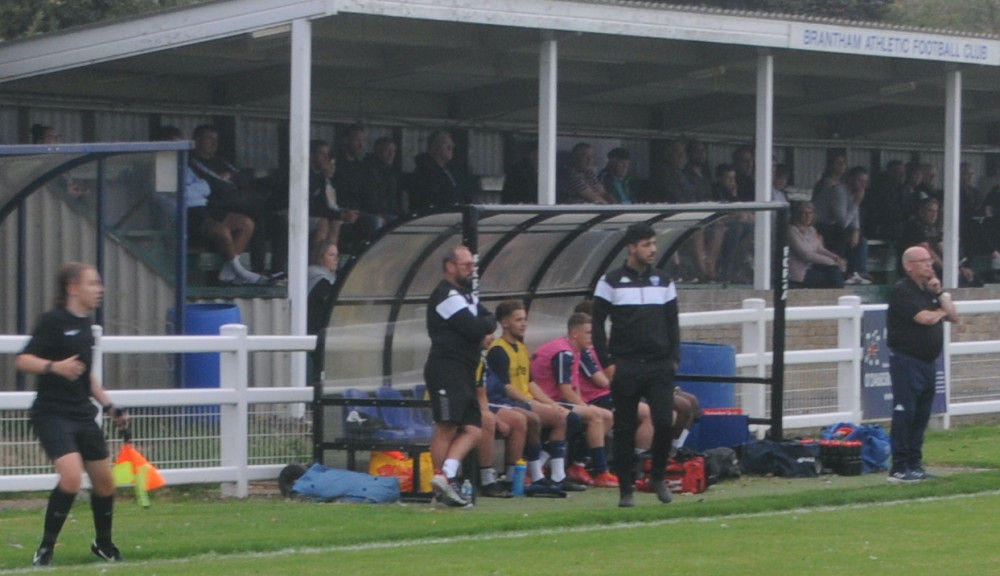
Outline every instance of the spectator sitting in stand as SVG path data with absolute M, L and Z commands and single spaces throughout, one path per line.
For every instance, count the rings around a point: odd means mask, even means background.
M 937 276 L 942 277 L 943 263 L 942 233 L 939 223 L 939 202 L 933 198 L 928 198 L 921 203 L 916 218 L 907 222 L 904 228 L 900 243 L 898 266 L 902 271 L 902 257 L 907 248 L 918 246 L 924 248 L 933 260 L 933 267 Z M 981 286 L 982 282 L 963 259 L 959 266 L 959 286 Z
M 823 239 L 825 248 L 849 264 L 847 270 L 848 275 L 847 284 L 871 284 L 871 279 L 862 275 L 867 257 L 867 242 L 861 234 L 860 213 L 860 205 L 863 201 L 867 184 L 867 170 L 860 166 L 851 169 L 849 175 L 845 176 L 846 160 L 842 154 L 836 154 L 830 157 L 826 171 L 814 188 L 812 201 L 815 209 L 816 229 Z M 851 258 L 851 253 L 858 253 L 856 257 Z
M 675 140 L 668 143 L 660 155 L 661 159 L 651 179 L 650 186 L 645 197 L 648 202 L 663 203 L 684 203 L 697 201 L 695 187 L 688 179 L 684 172 L 686 156 L 684 141 Z
M 618 487 L 618 479 L 609 472 L 605 444 L 605 438 L 612 428 L 613 414 L 610 410 L 584 402 L 580 395 L 579 386 L 580 352 L 592 347 L 592 325 L 590 316 L 583 313 L 573 313 L 567 322 L 567 335 L 548 342 L 536 350 L 531 359 L 531 373 L 540 390 L 550 399 L 578 415 L 586 427 L 586 441 L 595 477 L 591 477 L 582 464 L 574 463 L 567 472 L 569 477 L 577 483 L 599 487 Z
M 685 146 L 687 162 L 683 170 L 683 176 L 691 192 L 688 202 L 709 202 L 713 200 L 713 189 L 711 173 L 707 163 L 707 150 L 704 143 L 696 139 L 690 139 Z M 722 228 L 713 226 L 698 229 L 691 238 L 689 254 L 695 265 L 697 276 L 692 280 L 699 281 L 711 281 L 716 279 L 717 261 L 723 238 Z
M 921 165 L 917 163 L 910 163 L 905 168 L 905 178 L 904 183 L 900 190 L 900 204 L 903 217 L 907 220 L 916 218 L 921 203 L 923 199 L 920 189 L 922 185 L 924 172 Z
M 338 241 L 342 218 L 349 218 L 353 216 L 353 211 L 341 210 L 338 201 L 337 191 L 332 182 L 332 178 L 336 171 L 336 160 L 332 157 L 330 148 L 327 142 L 323 140 L 310 140 L 309 208 L 309 227 L 313 243 L 317 242 L 323 238 L 333 243 Z
M 200 242 L 223 256 L 224 264 L 217 278 L 220 283 L 229 285 L 264 284 L 270 281 L 268 277 L 246 269 L 239 260 L 239 256 L 245 251 L 253 234 L 255 226 L 253 220 L 245 214 L 211 202 L 212 191 L 208 183 L 197 176 L 190 166 L 184 166 L 185 184 L 184 200 L 187 211 L 187 230 L 189 241 Z M 163 141 L 184 141 L 184 135 L 174 126 L 161 126 L 154 136 L 154 140 Z
M 752 148 L 748 146 L 741 146 L 732 153 L 732 160 L 736 175 L 737 197 L 739 201 L 754 201 L 756 198 L 755 187 L 755 163 L 754 152 Z
M 940 201 L 943 201 L 943 191 L 937 187 L 937 172 L 931 163 L 920 163 L 921 175 L 921 183 L 915 188 L 919 193 L 919 197 L 921 200 L 932 197 Z
M 427 213 L 437 208 L 445 208 L 469 203 L 470 199 L 466 197 L 460 189 L 455 178 L 448 167 L 454 156 L 454 143 L 449 132 L 437 129 L 428 136 L 427 152 L 415 156 L 416 167 L 409 180 L 409 204 L 410 212 L 417 214 Z
M 607 155 L 607 164 L 598 176 L 605 190 L 616 198 L 616 203 L 633 204 L 633 193 L 631 181 L 628 177 L 630 162 L 630 155 L 627 149 L 619 147 L 611 150 Z
M 218 129 L 212 125 L 204 124 L 196 127 L 193 134 L 195 147 L 189 158 L 189 165 L 198 177 L 206 181 L 212 190 L 208 203 L 210 207 L 230 212 L 239 212 L 251 218 L 255 225 L 254 232 L 248 244 L 253 269 L 263 270 L 266 260 L 266 240 L 275 226 L 268 220 L 275 215 L 268 211 L 270 191 L 255 187 L 249 178 L 218 154 L 219 138 Z M 279 272 L 270 278 L 274 279 L 284 274 Z
M 341 143 L 336 156 L 338 170 L 333 175 L 333 185 L 337 188 L 339 204 L 356 209 L 360 208 L 364 173 L 363 163 L 366 147 L 366 133 L 364 127 L 360 125 L 351 125 L 341 138 Z
M 993 216 L 998 193 L 994 192 L 985 198 L 974 185 L 975 177 L 975 167 L 970 163 L 963 161 L 960 165 L 960 204 L 959 213 L 960 253 L 970 258 L 989 257 L 992 270 L 1000 269 L 1000 253 L 997 249 L 996 221 Z
M 906 179 L 905 165 L 900 160 L 893 160 L 887 163 L 885 170 L 871 190 L 862 206 L 861 210 L 866 216 L 863 222 L 865 237 L 887 241 L 894 245 L 898 243 L 904 222 L 908 219 L 908 215 L 904 215 L 903 207 L 901 203 L 902 188 Z
M 40 145 L 47 145 L 58 144 L 61 142 L 61 138 L 55 127 L 41 124 L 33 124 L 30 129 L 31 140 L 31 144 Z
M 507 170 L 501 194 L 501 203 L 506 204 L 538 204 L 538 176 L 539 154 L 537 139 L 527 143 L 525 147 L 525 155 Z
M 364 198 L 365 167 L 364 156 L 366 145 L 366 132 L 362 125 L 353 125 L 347 129 L 341 141 L 341 146 L 337 154 L 336 171 L 333 175 L 332 182 L 337 194 L 337 199 L 342 218 L 341 228 L 338 240 L 338 246 L 342 253 L 353 254 L 357 252 L 361 243 L 371 235 L 378 226 L 376 215 L 366 209 Z
M 696 139 L 687 140 L 685 148 L 687 160 L 684 170 L 684 176 L 693 189 L 692 202 L 709 202 L 713 201 L 712 186 L 712 177 L 710 168 L 707 162 L 707 149 L 705 143 Z
M 601 204 L 611 204 L 616 202 L 613 196 L 607 192 L 596 176 L 593 169 L 595 161 L 593 147 L 589 144 L 581 142 L 573 147 L 570 157 L 570 164 L 564 173 L 557 191 L 557 201 L 562 204 L 578 204 L 582 203 Z
M 722 234 L 720 242 L 713 242 L 710 246 L 709 261 L 718 261 L 720 269 L 716 273 L 730 282 L 749 282 L 752 272 L 749 268 L 752 252 L 754 217 L 751 212 L 738 212 L 718 221 L 713 227 L 713 234 Z M 714 193 L 718 202 L 727 203 L 740 201 L 735 168 L 728 164 L 721 164 L 716 167 L 716 185 Z
M 942 233 L 939 222 L 939 202 L 933 198 L 928 198 L 921 203 L 917 217 L 906 224 L 900 243 L 901 247 L 899 265 L 902 266 L 902 254 L 908 248 L 915 246 L 923 247 L 933 259 L 933 266 L 938 277 L 942 276 L 943 264 Z M 977 287 L 982 286 L 982 281 L 968 265 L 964 257 L 959 264 L 959 287 Z
M 383 137 L 376 140 L 373 147 L 373 153 L 365 159 L 362 186 L 361 208 L 363 212 L 373 215 L 375 219 L 375 231 L 387 223 L 398 219 L 403 213 L 400 201 L 400 175 L 395 163 L 397 150 L 396 144 L 390 137 Z
M 789 232 L 789 280 L 806 288 L 842 288 L 844 284 L 843 271 L 847 267 L 845 262 L 840 256 L 823 247 L 823 240 L 813 225 L 815 218 L 815 212 L 811 202 L 794 202 L 791 206 L 791 224 Z
M 786 164 L 775 164 L 772 177 L 772 201 L 789 202 L 786 190 L 790 177 L 790 170 Z

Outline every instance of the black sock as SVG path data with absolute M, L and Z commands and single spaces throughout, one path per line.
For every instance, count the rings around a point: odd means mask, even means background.
M 97 544 L 103 547 L 111 545 L 112 541 L 111 537 L 112 531 L 113 503 L 113 496 L 106 496 L 102 497 L 92 493 L 91 498 L 91 507 L 93 513 Z
M 62 528 L 75 500 L 76 494 L 63 492 L 57 485 L 50 494 L 45 516 L 43 540 L 41 544 L 42 547 L 54 547 Z

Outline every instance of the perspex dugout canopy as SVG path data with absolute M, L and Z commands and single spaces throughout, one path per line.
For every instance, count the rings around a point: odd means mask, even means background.
M 787 203 L 754 202 L 722 204 L 522 206 L 478 205 L 420 217 L 389 226 L 339 272 L 338 295 L 325 336 L 324 389 L 332 390 L 356 387 L 368 390 L 379 386 L 408 387 L 423 382 L 422 368 L 430 345 L 426 330 L 426 300 L 443 275 L 443 260 L 456 245 L 467 245 L 477 257 L 478 294 L 488 309 L 507 298 L 520 298 L 528 304 L 531 320 L 526 343 L 530 349 L 565 333 L 565 323 L 575 304 L 592 293 L 597 281 L 607 271 L 624 263 L 627 253 L 623 235 L 630 224 L 647 221 L 658 233 L 658 266 L 670 270 L 680 248 L 692 235 L 752 213 L 773 213 L 772 233 L 773 257 L 772 275 L 775 307 L 774 372 L 780 380 L 784 345 L 783 324 L 787 288 L 786 257 Z

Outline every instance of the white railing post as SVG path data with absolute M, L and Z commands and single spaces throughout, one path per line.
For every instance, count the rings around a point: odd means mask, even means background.
M 94 340 L 94 345 L 92 352 L 91 374 L 103 385 L 104 384 L 103 371 L 103 354 L 102 345 L 103 327 L 94 323 L 91 327 L 91 329 Z M 99 408 L 96 420 L 99 426 L 101 425 L 103 416 L 103 409 Z
M 944 430 L 950 429 L 951 406 L 951 397 L 952 387 L 951 382 L 952 366 L 951 368 L 952 355 L 950 349 L 953 331 L 953 323 L 945 321 L 944 326 L 943 363 L 945 391 L 945 411 L 942 415 L 942 426 Z
M 757 298 L 752 298 L 743 300 L 743 309 L 750 309 L 758 311 L 755 320 L 742 323 L 742 353 L 756 354 L 754 377 L 765 377 L 767 373 L 767 360 L 766 349 L 767 327 L 766 300 Z M 765 387 L 760 385 L 750 385 L 744 384 L 741 391 L 741 406 L 745 413 L 755 417 L 763 417 L 766 412 L 767 400 Z M 760 435 L 764 434 L 764 428 L 755 425 L 752 429 Z
M 236 469 L 235 483 L 222 483 L 222 496 L 233 496 L 244 499 L 248 494 L 248 404 L 247 400 L 248 378 L 248 354 L 247 326 L 238 324 L 225 324 L 220 329 L 220 335 L 239 339 L 239 344 L 234 352 L 220 352 L 220 388 L 233 388 L 237 393 L 236 405 L 226 404 L 222 405 L 220 411 L 220 462 L 223 467 L 232 467 Z
M 837 347 L 841 349 L 848 349 L 853 351 L 850 360 L 838 362 L 838 410 L 852 414 L 851 421 L 860 422 L 863 417 L 861 409 L 861 385 L 860 381 L 862 353 L 861 344 L 861 321 L 862 317 L 861 300 L 858 296 L 841 296 L 838 300 L 838 306 L 850 308 L 850 317 L 838 320 L 838 338 Z

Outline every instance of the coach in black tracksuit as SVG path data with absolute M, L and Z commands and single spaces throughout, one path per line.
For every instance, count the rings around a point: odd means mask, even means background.
M 672 500 L 670 489 L 663 480 L 672 440 L 673 380 L 679 361 L 680 342 L 678 308 L 676 288 L 665 272 L 653 267 L 656 256 L 656 233 L 649 224 L 639 223 L 630 226 L 625 234 L 629 256 L 624 266 L 609 272 L 599 280 L 594 292 L 593 341 L 602 365 L 616 367 L 610 390 L 615 408 L 614 427 L 614 452 L 620 492 L 619 507 L 634 506 L 634 438 L 638 423 L 638 406 L 640 399 L 645 398 L 650 407 L 654 429 L 652 452 L 652 476 L 654 488 L 661 502 L 668 503 Z M 611 318 L 612 332 L 609 342 L 605 332 L 605 319 Z
M 444 278 L 432 293 L 427 303 L 426 318 L 431 347 L 424 369 L 425 380 L 430 397 L 435 425 L 430 450 L 435 472 L 431 484 L 437 499 L 447 505 L 461 507 L 472 505 L 460 493 L 457 475 L 461 461 L 477 445 L 481 432 L 481 414 L 476 387 L 476 372 L 481 360 L 481 351 L 490 345 L 497 325 L 494 315 L 479 303 L 478 297 L 473 291 L 474 257 L 467 247 L 459 246 L 450 251 L 444 262 Z

